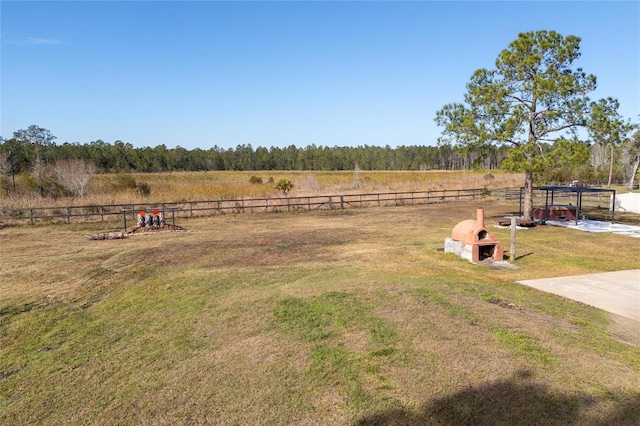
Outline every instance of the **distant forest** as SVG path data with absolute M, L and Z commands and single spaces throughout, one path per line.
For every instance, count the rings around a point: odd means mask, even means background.
M 120 140 L 110 143 L 100 140 L 84 143 L 55 143 L 56 137 L 48 130 L 33 124 L 29 128 L 14 132 L 11 139 L 0 138 L 0 179 L 11 177 L 12 183 L 17 175 L 32 176 L 44 195 L 44 183 L 51 174 L 68 176 L 80 172 L 85 175 L 96 173 L 142 173 L 184 171 L 239 171 L 300 170 L 304 171 L 379 170 L 493 170 L 503 168 L 515 171 L 522 165 L 514 161 L 511 150 L 505 144 L 498 147 L 486 144 L 462 146 L 453 145 L 381 147 L 377 146 L 333 147 L 312 145 L 302 148 L 291 145 L 287 147 L 254 148 L 249 144 L 226 149 L 215 146 L 208 149 L 197 148 L 190 150 L 182 147 L 168 148 L 164 145 L 139 148 Z M 619 181 L 633 175 L 634 156 L 629 147 L 616 147 L 617 152 L 614 158 L 613 148 L 602 144 L 589 144 L 559 140 L 551 144 L 541 142 L 538 147 L 548 163 L 540 171 L 539 180 L 561 182 L 576 179 L 593 182 L 601 182 L 609 177 Z
M 129 143 L 117 141 L 112 144 L 99 140 L 85 144 L 75 143 L 65 143 L 58 145 L 51 140 L 43 140 L 37 145 L 32 138 L 14 138 L 0 141 L 0 155 L 15 174 L 32 170 L 37 159 L 47 164 L 54 164 L 60 160 L 83 160 L 94 165 L 98 173 L 137 172 L 205 171 L 315 170 L 329 171 L 352 170 L 357 167 L 363 170 L 433 170 L 498 169 L 507 149 L 493 149 L 482 152 L 471 152 L 448 146 L 400 146 L 395 148 L 371 146 L 344 147 L 308 146 L 302 149 L 292 145 L 285 148 L 272 147 L 268 149 L 263 147 L 254 148 L 250 145 L 239 145 L 235 148 L 224 149 L 216 146 L 206 150 L 198 148 L 190 150 L 181 147 L 171 148 L 161 145 L 154 147 L 137 148 Z

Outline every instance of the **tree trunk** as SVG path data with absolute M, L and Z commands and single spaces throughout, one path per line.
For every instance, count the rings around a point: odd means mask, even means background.
M 527 143 L 531 149 L 525 152 L 525 156 L 527 164 L 525 166 L 525 173 L 523 217 L 524 220 L 532 220 L 533 186 L 533 180 L 534 172 L 530 169 L 533 157 L 533 152 L 536 148 L 535 125 L 537 99 L 534 97 L 531 107 L 529 117 L 528 141 Z
M 524 195 L 523 210 L 523 220 L 532 220 L 533 184 L 533 172 L 527 170 L 525 173 Z
M 613 167 L 614 153 L 614 149 L 613 144 L 610 144 L 611 154 L 610 161 L 610 165 L 608 181 L 608 186 L 606 187 L 610 188 L 611 186 L 612 177 Z
M 632 172 L 629 180 L 628 187 L 629 190 L 632 190 L 634 185 L 635 177 L 636 174 L 639 166 L 640 166 L 640 155 L 638 155 L 635 160 L 633 164 Z

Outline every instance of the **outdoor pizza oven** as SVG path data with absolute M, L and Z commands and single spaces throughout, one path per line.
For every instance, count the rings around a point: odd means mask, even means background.
M 494 235 L 485 228 L 484 223 L 484 208 L 478 207 L 476 214 L 476 220 L 470 219 L 458 223 L 453 229 L 450 237 L 445 238 L 445 252 L 451 252 L 474 263 L 477 262 L 490 259 L 495 261 L 499 261 L 503 260 L 503 245 L 496 239 Z

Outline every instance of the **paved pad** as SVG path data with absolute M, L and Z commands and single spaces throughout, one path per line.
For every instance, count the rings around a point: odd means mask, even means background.
M 612 233 L 620 235 L 624 235 L 633 237 L 640 238 L 640 227 L 638 226 L 628 225 L 616 223 L 611 223 L 585 219 L 583 220 L 579 220 L 576 225 L 576 221 L 546 221 L 547 224 L 556 226 L 560 226 L 583 231 L 601 233 Z
M 519 281 L 518 283 L 550 293 L 555 294 L 596 307 L 615 314 L 640 322 L 640 270 L 622 271 L 594 274 Z

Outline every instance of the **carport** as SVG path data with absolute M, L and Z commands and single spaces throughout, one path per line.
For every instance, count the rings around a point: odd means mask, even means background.
M 543 221 L 549 220 L 549 212 L 551 207 L 556 206 L 554 200 L 556 193 L 571 193 L 575 194 L 576 206 L 575 220 L 576 226 L 581 215 L 582 203 L 582 197 L 584 193 L 609 193 L 612 195 L 611 212 L 611 223 L 614 223 L 615 203 L 616 191 L 612 189 L 581 187 L 559 186 L 543 186 L 539 187 L 534 187 L 533 190 L 536 191 L 545 192 L 545 204 Z M 523 198 L 522 196 L 523 188 L 520 189 L 521 194 L 520 199 L 519 213 L 522 217 L 522 202 Z

